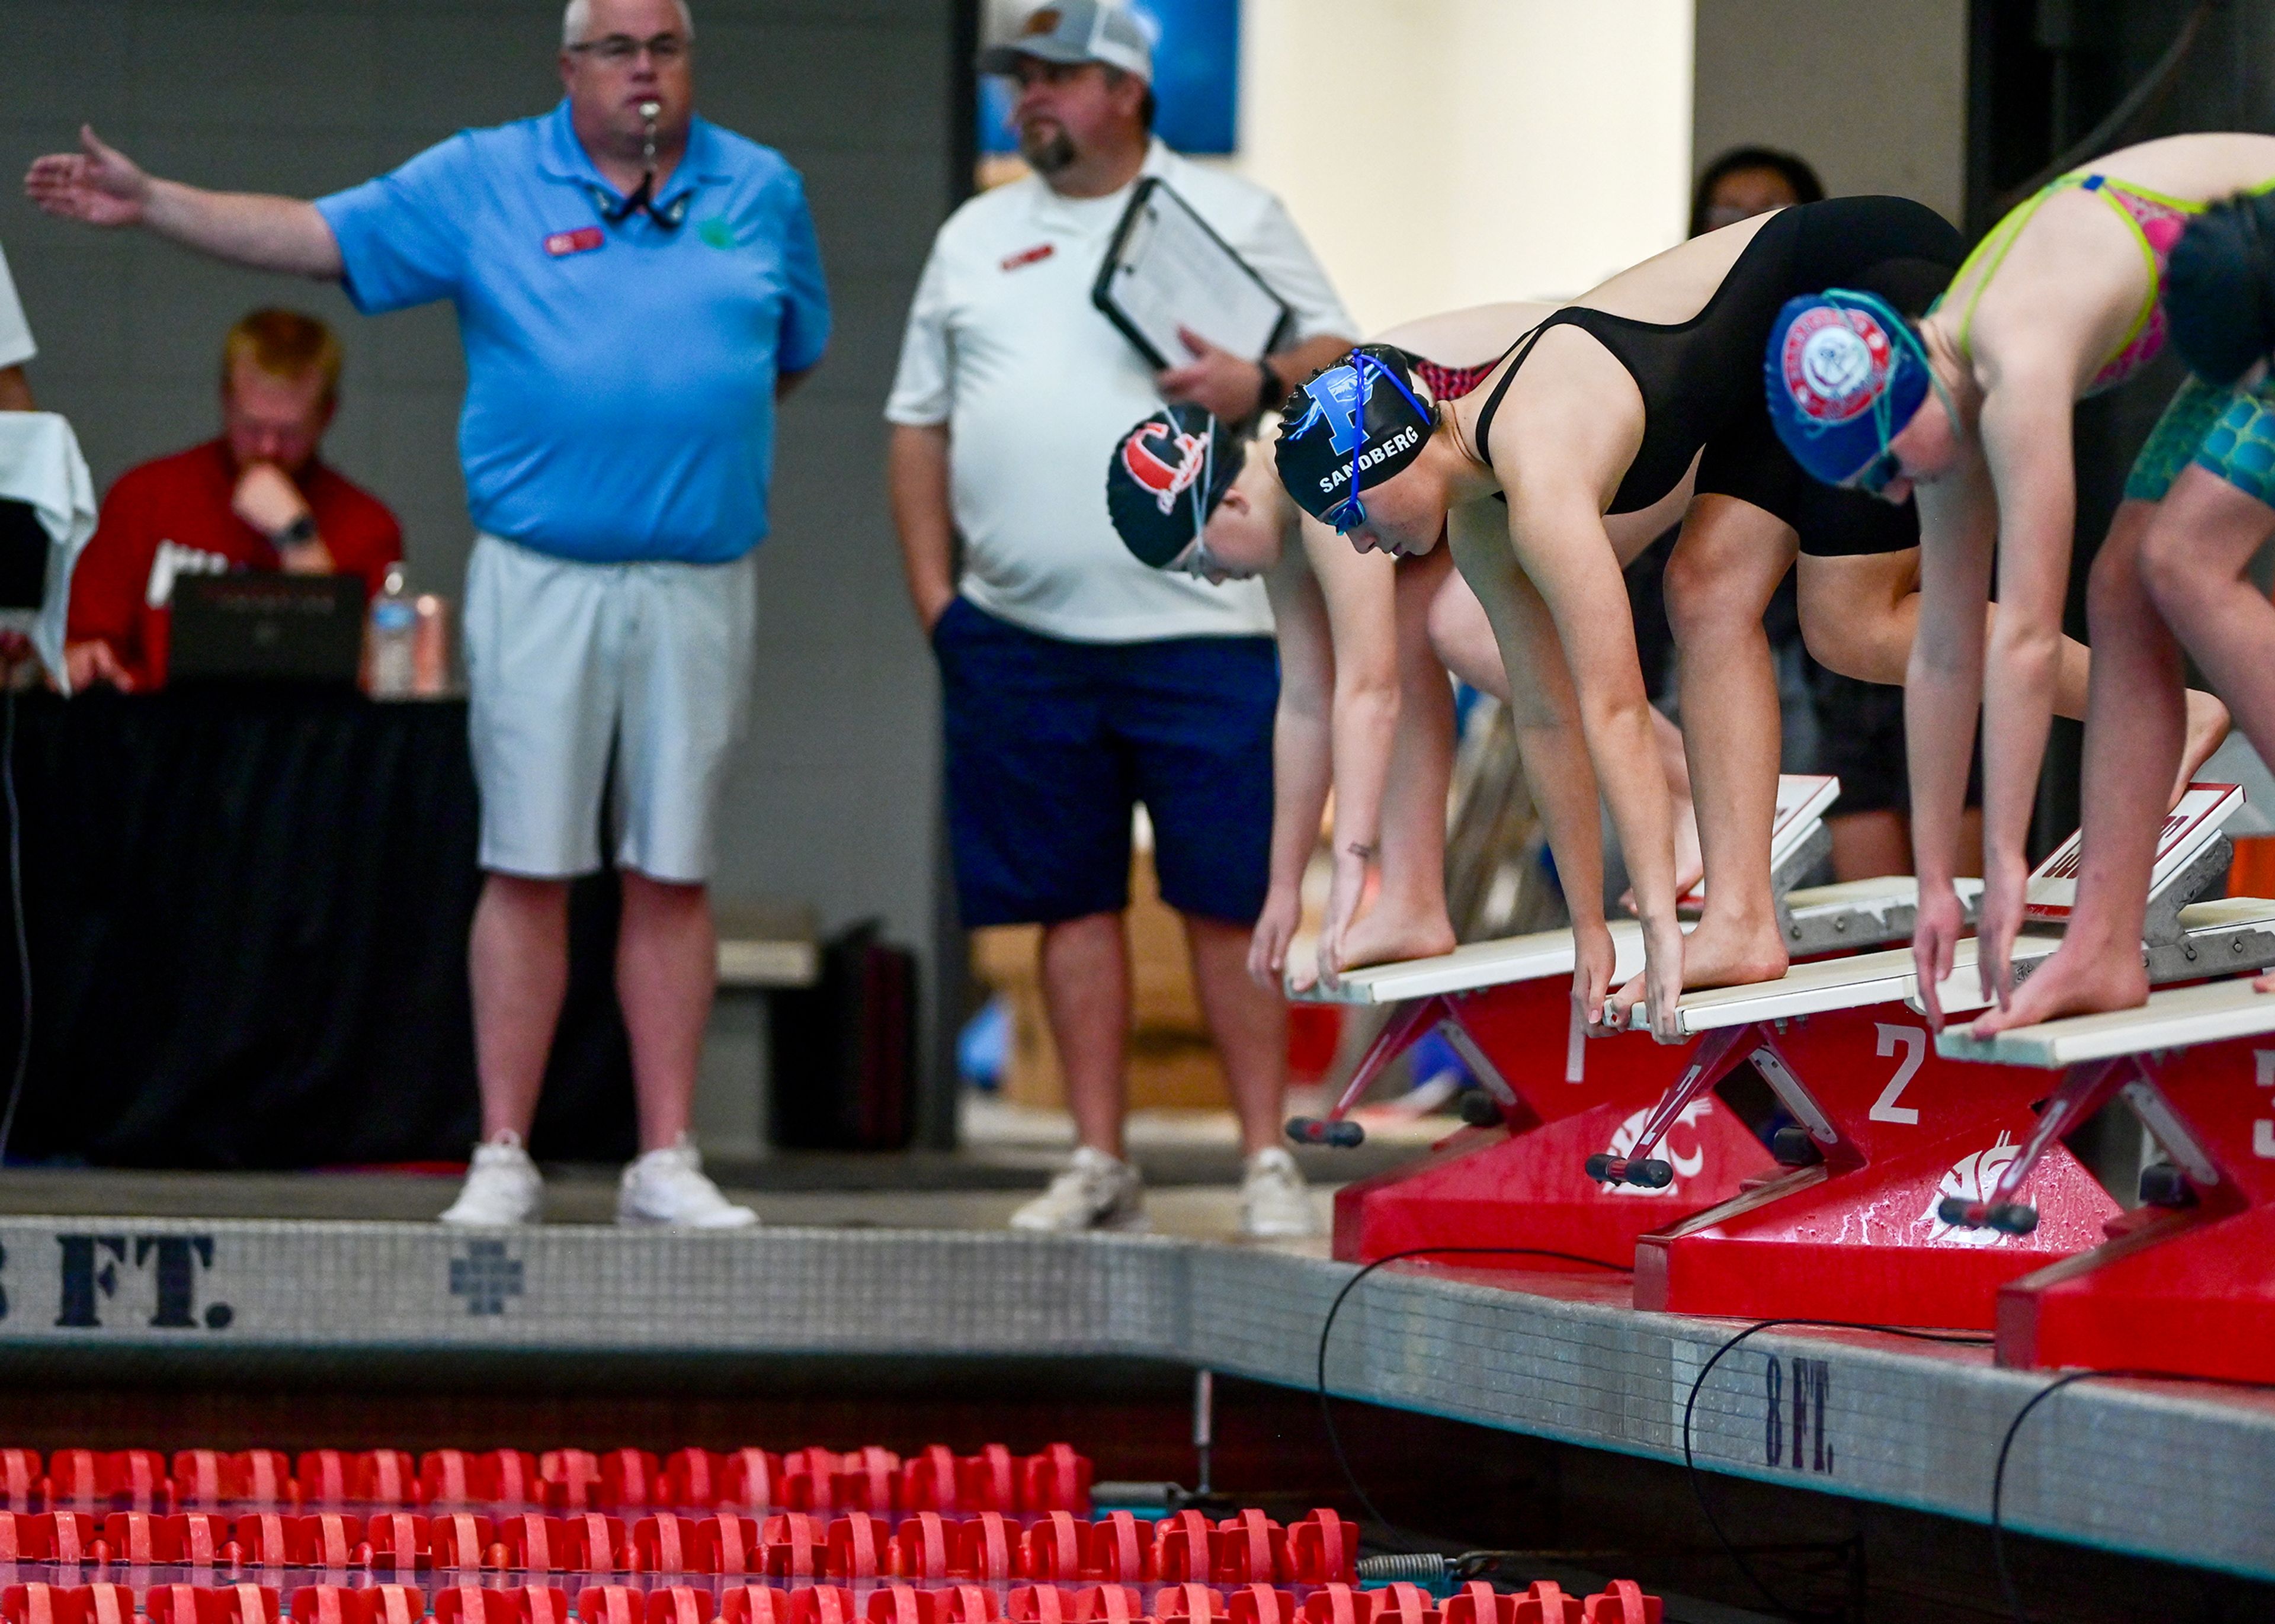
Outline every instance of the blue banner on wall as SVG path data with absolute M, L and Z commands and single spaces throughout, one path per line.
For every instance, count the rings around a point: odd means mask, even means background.
M 1154 35 L 1154 86 L 1158 104 L 1155 131 L 1171 148 L 1187 154 L 1229 155 L 1236 150 L 1239 54 L 1239 0 L 1124 0 Z M 984 154 L 1016 153 L 1017 139 L 1008 124 L 1015 89 L 1008 79 L 984 75 L 979 80 L 979 148 Z M 1029 6 L 1015 7 L 1014 16 L 1024 16 Z

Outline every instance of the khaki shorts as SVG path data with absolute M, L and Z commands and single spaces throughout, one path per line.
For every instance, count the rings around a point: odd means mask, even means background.
M 664 562 L 601 564 L 564 561 L 487 534 L 479 536 L 468 569 L 465 619 L 472 755 L 481 800 L 480 865 L 485 870 L 535 878 L 569 878 L 601 867 L 601 806 L 613 765 L 616 864 L 666 882 L 701 883 L 714 869 L 718 804 L 731 752 L 746 728 L 753 675 L 756 602 L 754 555 L 721 565 Z

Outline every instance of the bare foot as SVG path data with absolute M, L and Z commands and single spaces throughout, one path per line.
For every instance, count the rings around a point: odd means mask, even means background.
M 2218 750 L 2230 731 L 2231 719 L 2227 707 L 2211 694 L 2190 689 L 2186 696 L 2186 727 L 2183 759 L 2176 782 L 2172 790 L 2171 804 L 2176 804 L 2205 761 Z
M 2064 1017 L 2138 1007 L 2147 1001 L 2149 987 L 2137 952 L 2097 949 L 2080 941 L 2063 946 L 2016 988 L 2007 1008 L 1992 1008 L 1976 1019 L 1971 1029 L 1974 1037 L 1987 1038 L 2004 1031 Z
M 1457 946 L 1455 934 L 1441 902 L 1434 914 L 1411 914 L 1378 901 L 1376 905 L 1354 922 L 1344 935 L 1337 971 L 1448 954 Z
M 1789 958 L 1772 920 L 1757 930 L 1735 925 L 1719 919 L 1704 922 L 1686 938 L 1683 951 L 1683 986 L 1686 990 L 1756 984 L 1780 979 L 1789 967 Z M 1640 1004 L 1644 990 L 1641 975 L 1622 987 L 1620 996 Z

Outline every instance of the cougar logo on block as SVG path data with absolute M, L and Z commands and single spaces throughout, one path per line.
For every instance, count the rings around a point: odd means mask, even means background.
M 1695 1137 L 1698 1124 L 1712 1113 L 1713 1101 L 1702 1097 L 1685 1107 L 1657 1148 L 1657 1154 L 1667 1162 L 1675 1175 L 1672 1183 L 1656 1190 L 1632 1185 L 1599 1184 L 1606 1193 L 1645 1197 L 1672 1196 L 1683 1181 L 1697 1177 L 1704 1169 L 1707 1157 Z M 1633 1154 L 1651 1108 L 1647 1107 L 1635 1112 L 1624 1121 L 1611 1137 L 1611 1154 L 1622 1159 Z M 1694 1130 L 1690 1153 L 1686 1157 L 1675 1144 L 1675 1132 L 1682 1128 Z
M 1990 1227 L 1974 1228 L 1947 1225 L 1939 1219 L 1938 1209 L 1944 1197 L 1954 1197 L 1970 1203 L 1987 1200 L 2004 1169 L 2018 1157 L 2021 1149 L 2004 1130 L 1994 1146 L 1961 1158 L 1939 1181 L 1924 1215 L 1930 1227 L 1928 1243 L 1979 1247 L 1997 1246 L 2007 1239 L 2005 1233 Z

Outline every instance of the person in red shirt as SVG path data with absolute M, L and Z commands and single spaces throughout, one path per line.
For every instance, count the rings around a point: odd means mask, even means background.
M 241 570 L 361 576 L 374 596 L 403 550 L 400 525 L 387 506 L 321 462 L 318 446 L 336 412 L 343 353 L 337 337 L 320 321 L 296 312 L 264 308 L 236 323 L 224 342 L 221 377 L 223 436 L 132 469 L 117 480 L 102 505 L 98 526 L 73 572 L 65 653 L 72 691 L 102 683 L 129 691 L 149 691 L 165 684 L 172 587 L 180 575 Z

